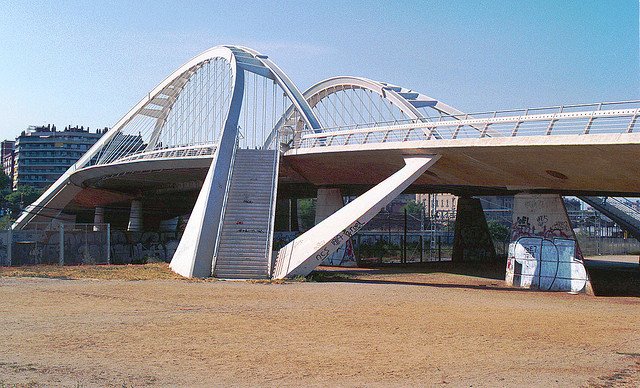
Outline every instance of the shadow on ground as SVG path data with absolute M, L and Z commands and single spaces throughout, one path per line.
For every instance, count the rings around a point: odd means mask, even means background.
M 398 264 L 381 264 L 355 268 L 324 268 L 314 271 L 308 279 L 315 281 L 348 282 L 366 284 L 390 284 L 437 287 L 442 288 L 458 288 L 525 292 L 538 291 L 518 288 L 507 287 L 504 282 L 506 260 L 499 260 L 494 262 L 474 263 L 439 262 Z M 640 296 L 640 266 L 636 264 L 604 262 L 585 260 L 585 264 L 590 274 L 593 291 L 596 296 Z M 411 276 L 403 276 L 421 274 L 445 274 L 460 275 L 467 278 L 458 278 L 450 282 L 444 282 L 428 278 L 417 279 Z
M 631 296 L 640 297 L 640 265 L 634 263 L 602 262 L 589 260 L 585 260 L 585 265 L 590 275 L 593 291 L 596 296 Z

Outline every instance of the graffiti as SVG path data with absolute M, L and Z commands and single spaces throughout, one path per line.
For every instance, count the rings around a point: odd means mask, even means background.
M 542 290 L 584 291 L 587 287 L 588 279 L 582 260 L 582 256 L 569 221 L 562 198 L 557 195 L 540 195 L 523 194 L 515 196 L 513 215 L 514 219 L 506 269 L 506 280 L 508 284 L 526 288 L 534 288 Z
M 479 199 L 460 197 L 459 202 L 457 221 L 455 225 L 455 240 L 454 240 L 452 257 L 454 261 L 485 261 L 495 259 L 495 251 L 482 209 Z
M 536 224 L 532 225 L 530 222 L 531 216 L 514 214 L 516 220 L 512 228 L 511 239 L 515 240 L 521 237 L 538 236 L 536 237 L 552 238 L 556 237 L 567 238 L 573 238 L 573 233 L 568 221 L 566 220 L 556 219 L 560 216 L 553 214 L 532 215 L 536 218 Z M 537 213 L 545 210 L 540 208 L 535 209 L 529 208 L 529 211 L 533 213 Z M 539 201 L 535 201 L 537 204 Z
M 556 238 L 552 240 L 541 237 L 523 237 L 510 244 L 510 252 L 507 264 L 507 273 L 510 283 L 516 286 L 549 291 L 568 291 L 579 292 L 584 290 L 588 281 L 586 271 L 580 260 L 576 258 L 576 241 L 568 239 Z
M 0 232 L 0 265 L 14 265 L 59 264 L 62 258 L 63 263 L 72 265 L 83 264 L 105 264 L 109 262 L 116 264 L 140 263 L 150 261 L 170 261 L 176 251 L 179 241 L 179 236 L 174 232 L 127 232 L 114 229 L 108 237 L 106 231 L 95 231 L 91 229 L 77 229 L 69 228 L 62 231 L 62 239 L 60 230 L 29 230 L 7 231 Z M 61 241 L 63 245 L 63 256 L 60 251 Z M 109 237 L 111 245 L 109 254 Z
M 179 238 L 176 232 L 128 232 L 117 230 L 113 230 L 111 234 L 112 245 L 111 246 L 111 259 L 113 263 L 129 264 L 130 263 L 139 263 L 151 261 L 160 261 L 169 262 L 173 256 L 179 243 Z
M 542 228 L 545 226 L 548 221 L 548 216 L 546 215 L 539 215 L 536 220 L 539 227 Z

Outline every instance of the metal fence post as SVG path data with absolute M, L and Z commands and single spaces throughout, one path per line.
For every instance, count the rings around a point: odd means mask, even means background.
M 12 252 L 13 236 L 12 229 L 8 229 L 8 237 L 7 250 L 8 266 L 11 266 L 12 264 Z
M 62 266 L 64 265 L 64 224 L 60 224 L 59 231 L 59 265 Z
M 110 246 L 111 242 L 110 233 L 110 223 L 108 223 L 106 224 L 107 236 L 107 264 L 111 264 L 111 255 Z

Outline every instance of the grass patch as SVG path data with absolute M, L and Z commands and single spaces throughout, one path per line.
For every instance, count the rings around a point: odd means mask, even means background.
M 0 277 L 31 277 L 65 279 L 91 279 L 114 280 L 128 280 L 132 281 L 141 280 L 170 279 L 187 279 L 171 271 L 167 263 L 151 263 L 142 265 L 94 265 L 72 266 L 44 265 L 16 267 L 0 267 Z

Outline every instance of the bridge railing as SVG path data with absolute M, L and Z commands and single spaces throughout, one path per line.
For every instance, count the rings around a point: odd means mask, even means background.
M 361 124 L 329 128 L 324 128 L 321 132 L 313 131 L 304 131 L 294 139 L 293 148 L 310 148 L 314 147 L 426 140 L 485 138 L 498 137 L 607 134 L 631 133 L 635 130 L 639 130 L 640 100 L 632 101 L 608 102 L 510 110 L 499 110 L 490 112 L 470 113 L 462 115 L 441 115 L 437 117 L 382 123 Z
M 138 160 L 142 160 L 164 158 L 178 158 L 201 157 L 212 156 L 216 149 L 217 144 L 210 143 L 208 144 L 204 144 L 185 146 L 166 148 L 162 148 L 151 151 L 140 152 L 128 155 L 114 160 L 113 163 L 128 162 Z

